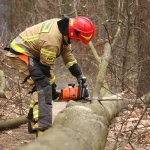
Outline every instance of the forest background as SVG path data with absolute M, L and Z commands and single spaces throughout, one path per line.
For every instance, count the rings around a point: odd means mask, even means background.
M 134 99 L 139 98 L 148 93 L 150 88 L 149 81 L 150 83 L 150 44 L 149 40 L 150 32 L 150 0 L 76 0 L 28 0 L 0 0 L 0 44 L 1 48 L 8 46 L 11 41 L 22 31 L 27 27 L 28 27 L 51 18 L 73 17 L 79 15 L 88 17 L 94 24 L 96 29 L 94 38 L 92 41 L 95 48 L 99 56 L 102 57 L 104 53 L 104 44 L 108 41 L 111 45 L 115 37 L 116 31 L 120 28 L 117 41 L 111 50 L 111 55 L 105 76 L 103 87 L 106 91 L 112 94 L 115 94 L 127 91 L 127 98 Z M 74 53 L 84 73 L 88 80 L 87 81 L 91 94 L 93 93 L 93 89 L 98 71 L 98 64 L 91 51 L 89 46 L 79 45 L 73 45 Z M 131 115 L 131 120 L 126 120 L 126 125 L 133 130 L 139 120 L 140 116 L 146 106 L 143 105 L 135 109 L 136 118 Z M 60 89 L 68 83 L 59 84 L 62 80 L 66 80 L 69 74 L 60 76 L 60 72 L 56 70 L 57 80 Z M 141 140 L 146 141 L 147 134 L 139 134 L 137 142 Z M 147 115 L 143 118 L 140 121 L 149 119 L 149 109 L 147 108 L 144 115 Z M 56 67 L 60 67 L 60 70 L 64 70 L 63 64 L 59 65 L 62 60 L 58 60 Z M 130 113 L 131 105 L 126 111 L 125 109 L 123 116 Z M 142 132 L 149 132 L 150 129 L 145 128 L 145 122 Z M 132 150 L 134 146 L 129 144 L 128 148 Z M 114 120 L 113 128 L 118 120 Z M 146 127 L 150 125 L 150 124 L 146 123 Z M 112 135 L 118 137 L 116 133 Z M 113 141 L 117 140 L 113 136 Z M 128 123 L 132 123 L 132 125 L 127 125 Z M 73 82 L 71 78 L 69 82 Z M 121 131 L 122 135 L 125 131 Z M 139 146 L 143 147 L 135 142 Z

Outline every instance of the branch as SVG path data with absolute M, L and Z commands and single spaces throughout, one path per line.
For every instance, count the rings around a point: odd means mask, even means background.
M 89 42 L 89 47 L 90 47 L 95 58 L 98 63 L 101 63 L 101 57 L 98 56 L 97 51 L 94 46 L 92 42 Z
M 119 38 L 119 35 L 121 31 L 121 28 L 122 22 L 119 22 L 118 27 L 118 28 L 114 37 L 114 39 L 111 45 L 111 47 L 115 47 L 114 46 L 117 42 Z
M 28 116 L 25 115 L 23 116 L 21 116 L 17 118 L 10 120 L 4 121 L 0 121 L 0 131 L 6 130 L 9 129 L 16 128 L 21 125 L 27 123 L 27 121 L 28 121 L 26 117 Z
M 129 143 L 130 145 L 131 138 L 134 132 L 137 128 L 137 127 L 142 119 L 148 108 L 149 107 L 145 107 L 144 111 L 143 112 L 138 121 L 134 127 L 134 128 L 127 139 L 124 141 L 125 142 L 121 144 L 123 145 L 119 148 L 118 149 L 118 150 L 122 150 L 126 148 L 124 147 Z
M 5 87 L 5 76 L 3 71 L 1 69 L 0 71 L 0 97 L 5 97 L 4 93 Z
M 73 5 L 74 9 L 75 15 L 76 17 L 78 15 L 76 7 L 77 3 L 76 0 L 74 0 L 74 5 L 73 3 L 74 7 Z
M 111 50 L 117 42 L 119 38 L 119 36 L 121 29 L 122 22 L 119 22 L 118 28 L 114 37 L 114 39 L 111 46 L 110 43 L 106 42 L 108 43 L 105 43 L 104 49 L 104 53 L 102 57 L 99 57 L 97 53 L 97 51 L 94 46 L 92 42 L 89 42 L 89 47 L 90 47 L 95 58 L 99 64 L 99 71 L 96 79 L 96 83 L 93 91 L 93 99 L 97 99 L 99 97 L 100 93 L 103 83 L 105 76 L 105 75 L 107 68 L 111 55 Z M 108 36 L 109 38 L 109 35 Z
M 102 87 L 106 72 L 110 57 L 111 57 L 111 48 L 109 43 L 106 43 L 104 49 L 104 53 L 101 59 L 101 63 L 99 63 L 99 70 L 96 81 L 96 84 L 93 91 L 93 99 L 97 99 L 99 97 L 100 93 L 100 91 Z

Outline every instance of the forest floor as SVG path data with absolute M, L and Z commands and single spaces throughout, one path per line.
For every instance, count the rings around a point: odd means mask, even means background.
M 129 105 L 128 108 L 128 110 L 126 109 L 121 112 L 111 121 L 111 126 L 110 124 L 105 150 L 150 150 L 150 108 L 145 108 L 145 106 L 135 107 L 133 109 L 133 106 Z

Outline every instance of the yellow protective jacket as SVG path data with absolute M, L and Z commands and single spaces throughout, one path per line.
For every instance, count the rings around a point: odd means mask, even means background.
M 51 77 L 52 79 L 50 80 L 54 80 L 54 79 L 53 70 L 56 58 L 61 55 L 66 66 L 68 68 L 74 64 L 75 62 L 76 64 L 76 60 L 71 52 L 71 48 L 70 45 L 66 45 L 64 44 L 64 40 L 67 40 L 67 37 L 63 37 L 58 28 L 57 22 L 61 19 L 54 18 L 56 19 L 53 19 L 47 20 L 43 22 L 28 28 L 26 28 L 26 30 L 19 34 L 19 36 L 12 41 L 11 44 L 12 49 L 20 53 L 27 54 L 25 55 L 33 56 L 39 59 L 42 64 L 51 66 L 50 67 Z

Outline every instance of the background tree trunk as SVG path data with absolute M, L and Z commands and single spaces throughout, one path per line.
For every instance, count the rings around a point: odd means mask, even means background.
M 27 27 L 31 26 L 38 23 L 54 17 L 58 16 L 58 2 L 57 0 L 53 0 L 53 2 L 52 2 L 48 0 L 19 0 L 1 0 L 0 3 L 0 22 L 2 26 L 0 28 L 0 32 L 1 37 L 0 42 L 4 43 L 7 45 L 9 44 L 11 40 L 15 38 L 21 32 Z
M 139 67 L 139 75 L 138 73 L 139 78 L 137 90 L 137 97 L 140 97 L 146 93 L 150 90 L 150 56 L 150 41 L 149 43 L 150 35 L 150 29 L 149 31 L 150 25 L 150 19 L 149 15 L 150 11 L 150 2 L 146 1 L 148 0 L 142 0 L 144 1 L 139 1 L 139 12 L 140 12 L 138 16 L 138 23 L 139 27 L 138 36 L 138 47 Z

